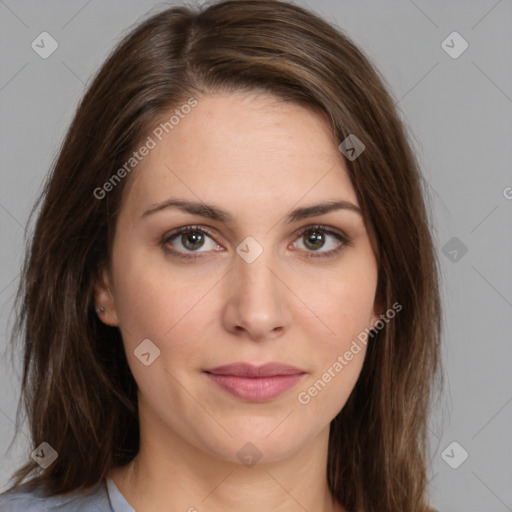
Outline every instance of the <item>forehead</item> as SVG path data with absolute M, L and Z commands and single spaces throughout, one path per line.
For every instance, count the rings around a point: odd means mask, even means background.
M 357 204 L 357 200 L 335 138 L 325 118 L 316 112 L 294 103 L 284 102 L 273 96 L 251 93 L 219 94 L 197 97 L 197 105 L 187 113 L 175 118 L 171 129 L 167 124 L 168 134 L 164 129 L 160 140 L 150 131 L 154 146 L 136 169 L 125 199 L 126 206 L 140 212 L 170 196 L 179 196 L 222 205 L 229 210 L 231 204 L 233 212 L 242 206 L 246 209 L 285 208 L 288 203 L 312 202 L 318 199 L 343 199 Z M 156 128 L 172 117 L 173 111 L 154 122 Z

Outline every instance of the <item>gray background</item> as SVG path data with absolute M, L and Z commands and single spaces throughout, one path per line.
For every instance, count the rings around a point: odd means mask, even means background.
M 393 0 L 384 2 L 376 0 L 309 0 L 309 4 L 301 0 L 296 3 L 310 7 L 347 32 L 383 74 L 414 140 L 415 148 L 432 191 L 432 205 L 437 226 L 435 237 L 442 267 L 442 288 L 445 316 L 443 347 L 446 381 L 445 391 L 430 424 L 432 466 L 430 488 L 433 504 L 443 511 L 512 512 L 512 380 L 510 366 L 512 351 L 512 222 L 512 4 L 510 0 L 452 1 Z M 11 310 L 23 249 L 23 230 L 31 206 L 56 153 L 86 85 L 120 37 L 131 25 L 171 4 L 151 1 L 26 1 L 0 0 L 0 127 L 1 131 L 0 206 L 0 327 L 2 356 L 12 321 Z M 19 392 L 20 366 L 12 369 L 5 355 L 0 361 L 0 490 L 6 489 L 8 477 L 30 452 L 27 424 L 15 425 L 15 408 Z M 31 43 L 42 31 L 48 31 L 60 46 L 48 59 L 42 59 L 31 47 Z M 470 44 L 458 58 L 451 58 L 440 44 L 455 30 Z M 470 455 L 456 470 L 449 466 L 460 460 L 462 447 Z M 21 430 L 18 443 L 6 451 L 16 429 Z M 455 440 L 461 447 L 449 448 L 443 460 L 442 453 Z M 460 42 L 448 42 L 457 51 Z

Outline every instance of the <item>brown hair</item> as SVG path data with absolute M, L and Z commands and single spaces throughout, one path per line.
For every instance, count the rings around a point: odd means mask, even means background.
M 124 164 L 156 120 L 192 97 L 219 91 L 258 90 L 272 93 L 283 100 L 304 104 L 323 112 L 339 142 L 354 133 L 367 147 L 360 157 L 346 162 L 365 219 L 374 234 L 379 256 L 378 296 L 385 310 L 398 301 L 403 310 L 370 340 L 360 377 L 344 408 L 331 423 L 327 476 L 332 495 L 351 512 L 360 507 L 366 512 L 427 511 L 427 419 L 436 382 L 441 383 L 439 351 L 441 319 L 437 264 L 424 197 L 427 191 L 405 131 L 381 77 L 361 51 L 341 31 L 304 9 L 279 0 L 225 0 L 204 8 L 174 7 L 148 18 L 124 38 L 100 70 L 78 108 L 52 172 L 35 207 L 41 206 L 24 265 L 17 297 L 18 314 L 12 342 L 22 333 L 24 361 L 21 398 L 17 409 L 26 408 L 34 447 L 46 441 L 59 453 L 57 460 L 44 471 L 31 459 L 15 473 L 14 490 L 30 475 L 30 483 L 42 483 L 55 495 L 94 485 L 113 468 L 128 463 L 138 453 L 139 439 L 136 385 L 127 363 L 119 330 L 99 322 L 94 308 L 93 283 L 100 267 L 109 267 L 113 234 L 127 176 L 100 200 L 93 195 Z

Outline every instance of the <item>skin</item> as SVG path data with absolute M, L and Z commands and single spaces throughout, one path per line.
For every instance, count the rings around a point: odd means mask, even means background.
M 125 498 L 139 512 L 168 510 L 199 511 L 344 511 L 330 496 L 325 475 L 329 424 L 345 404 L 359 376 L 366 351 L 364 347 L 306 406 L 298 402 L 298 393 L 309 389 L 349 348 L 359 333 L 374 326 L 380 315 L 375 299 L 379 266 L 362 215 L 345 208 L 288 224 L 282 219 L 292 209 L 340 199 L 359 205 L 337 142 L 323 116 L 295 104 L 282 102 L 270 95 L 243 92 L 199 97 L 197 106 L 144 158 L 125 191 L 114 240 L 111 275 L 104 270 L 95 285 L 96 304 L 105 308 L 101 321 L 120 327 L 130 367 L 138 386 L 141 449 L 132 463 L 109 474 Z M 240 361 L 260 364 L 272 361 L 293 365 L 307 372 L 299 383 L 281 395 L 264 403 L 249 402 L 228 394 L 208 378 L 203 369 Z M 234 225 L 169 207 L 141 218 L 142 213 L 172 197 L 211 204 L 232 214 Z M 181 235 L 161 243 L 174 229 L 193 224 L 211 231 L 194 253 Z M 317 224 L 343 231 L 351 241 L 347 246 L 328 233 L 315 247 L 307 244 L 312 232 L 299 235 L 299 229 Z M 235 250 L 247 236 L 253 237 L 264 250 L 256 260 L 248 264 Z M 133 354 L 143 339 L 150 339 L 161 354 L 147 367 Z M 236 453 L 250 441 L 262 456 L 254 466 L 245 465 Z M 201 257 L 190 261 L 165 253 L 165 247 Z M 341 250 L 331 258 L 314 256 L 341 246 Z

